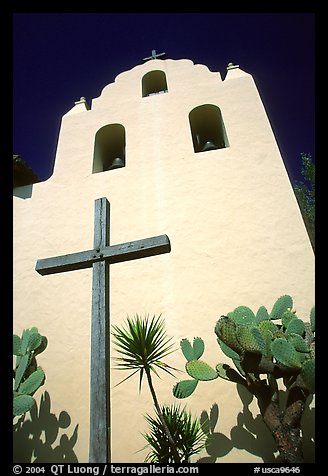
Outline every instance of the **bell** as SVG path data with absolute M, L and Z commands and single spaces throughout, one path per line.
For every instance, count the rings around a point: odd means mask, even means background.
M 201 152 L 205 151 L 214 150 L 218 149 L 218 148 L 213 142 L 209 141 L 207 141 L 201 149 Z
M 124 167 L 125 165 L 122 159 L 118 157 L 114 159 L 113 159 L 110 169 L 110 170 L 118 168 Z

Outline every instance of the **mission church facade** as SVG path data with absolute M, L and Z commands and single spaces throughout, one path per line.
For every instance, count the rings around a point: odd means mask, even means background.
M 122 325 L 128 315 L 163 315 L 168 336 L 172 336 L 177 351 L 167 357 L 165 362 L 184 371 L 185 360 L 178 347 L 182 338 L 202 337 L 205 343 L 204 360 L 213 366 L 220 362 L 229 362 L 217 345 L 214 327 L 218 318 L 242 304 L 256 310 L 262 305 L 270 310 L 276 299 L 283 294 L 291 294 L 299 316 L 306 319 L 314 302 L 314 254 L 285 167 L 267 116 L 252 76 L 230 63 L 225 77 L 189 60 L 159 59 L 155 58 L 118 75 L 89 106 L 83 97 L 62 118 L 53 174 L 47 181 L 14 189 L 14 333 L 21 335 L 22 329 L 36 326 L 48 340 L 48 348 L 38 357 L 38 364 L 45 370 L 46 382 L 35 394 L 38 404 L 48 396 L 48 411 L 58 420 L 58 433 L 50 440 L 46 423 L 40 434 L 33 431 L 34 420 L 30 426 L 32 435 L 40 440 L 33 449 L 32 459 L 41 460 L 56 447 L 68 448 L 65 461 L 87 462 L 89 449 L 92 268 L 43 276 L 34 269 L 38 260 L 92 249 L 94 236 L 94 209 L 96 200 L 105 196 L 110 204 L 110 244 L 123 243 L 155 236 L 168 235 L 171 251 L 144 259 L 116 263 L 110 266 L 110 324 Z M 234 442 L 227 452 L 214 445 L 211 454 L 205 450 L 192 460 L 224 462 L 262 462 L 264 453 L 275 447 L 268 430 L 258 424 L 259 438 L 250 445 L 241 438 L 238 445 L 230 433 L 245 409 L 233 383 L 219 379 L 212 382 L 201 382 L 192 396 L 182 402 L 196 417 L 217 403 L 220 417 L 214 430 Z M 144 385 L 139 394 L 137 376 L 115 387 L 127 374 L 115 370 L 111 360 L 110 382 L 111 462 L 143 462 L 147 451 L 142 433 L 147 430 L 144 414 L 154 414 L 148 387 Z M 186 378 L 184 373 L 176 373 L 177 379 L 165 374 L 154 382 L 160 404 L 178 402 L 172 395 L 172 388 L 176 381 Z M 69 426 L 60 424 L 62 412 L 69 415 Z M 248 408 L 257 415 L 257 406 L 254 400 Z M 20 456 L 22 462 L 25 456 L 22 446 Z

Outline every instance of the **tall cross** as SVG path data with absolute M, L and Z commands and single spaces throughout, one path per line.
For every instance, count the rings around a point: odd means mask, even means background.
M 40 275 L 45 275 L 93 267 L 92 296 L 91 336 L 90 398 L 90 440 L 89 463 L 105 463 L 110 461 L 110 412 L 109 389 L 109 366 L 110 358 L 109 351 L 110 333 L 109 310 L 109 264 L 167 253 L 171 250 L 169 238 L 165 235 L 109 246 L 110 204 L 106 198 L 95 199 L 94 230 L 94 248 L 86 251 L 38 260 L 35 269 Z
M 143 61 L 147 61 L 153 59 L 157 59 L 157 58 L 165 55 L 167 53 L 163 52 L 158 54 L 157 55 L 156 50 L 152 50 L 152 53 L 150 57 L 143 58 Z

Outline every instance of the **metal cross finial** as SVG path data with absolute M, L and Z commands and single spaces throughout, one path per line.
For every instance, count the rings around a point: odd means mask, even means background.
M 157 55 L 156 50 L 152 50 L 152 53 L 150 57 L 143 58 L 143 61 L 147 61 L 153 59 L 157 59 L 159 57 L 165 56 L 166 53 L 164 52 L 158 54 Z

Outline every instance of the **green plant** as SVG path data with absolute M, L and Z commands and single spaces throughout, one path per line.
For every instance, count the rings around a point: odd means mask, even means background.
M 116 369 L 133 371 L 130 375 L 120 382 L 121 383 L 139 372 L 139 392 L 141 388 L 143 376 L 146 375 L 149 388 L 157 414 L 160 419 L 170 444 L 174 462 L 180 463 L 180 456 L 176 449 L 174 440 L 168 428 L 156 395 L 152 380 L 152 373 L 158 375 L 156 369 L 161 369 L 173 376 L 171 370 L 177 370 L 161 361 L 165 357 L 173 351 L 171 342 L 172 338 L 168 338 L 165 331 L 164 322 L 161 315 L 157 316 L 141 318 L 138 314 L 131 318 L 127 317 L 126 325 L 122 327 L 112 325 L 112 333 L 117 352 L 124 356 L 115 358 L 117 365 Z
M 179 458 L 181 462 L 189 462 L 191 456 L 200 452 L 205 446 L 207 436 L 204 432 L 198 419 L 193 419 L 192 415 L 179 405 L 173 404 L 170 406 L 162 405 L 161 412 L 163 417 L 175 443 Z M 167 434 L 163 427 L 161 418 L 157 413 L 155 418 L 149 415 L 145 415 L 150 428 L 150 432 L 144 434 L 144 438 L 146 439 L 151 450 L 146 457 L 145 462 L 164 463 L 172 463 L 175 461 Z
M 232 360 L 236 369 L 224 363 L 218 363 L 214 369 L 200 361 L 197 368 L 194 356 L 190 352 L 191 345 L 185 338 L 181 344 L 182 352 L 187 359 L 186 370 L 191 379 L 178 382 L 173 389 L 173 393 L 176 398 L 185 398 L 191 395 L 200 381 L 222 378 L 244 386 L 256 397 L 262 418 L 271 432 L 279 450 L 283 462 L 303 462 L 302 439 L 300 425 L 307 397 L 315 392 L 315 310 L 313 306 L 310 315 L 310 322 L 303 322 L 292 309 L 294 300 L 288 295 L 283 295 L 276 301 L 270 313 L 262 305 L 256 313 L 246 306 L 240 306 L 226 316 L 221 316 L 214 328 L 218 343 L 223 353 Z M 283 407 L 280 397 L 282 386 L 287 396 Z M 192 361 L 193 367 L 189 367 Z
M 310 154 L 302 153 L 301 156 L 302 164 L 301 173 L 305 181 L 296 181 L 293 186 L 295 195 L 299 205 L 300 209 L 311 243 L 313 250 L 315 250 L 315 165 Z
M 35 403 L 33 396 L 38 389 L 45 382 L 45 374 L 41 367 L 37 367 L 36 356 L 45 350 L 47 343 L 46 337 L 41 335 L 35 326 L 30 329 L 25 329 L 20 337 L 14 334 L 13 337 L 13 353 L 16 357 L 16 361 L 13 374 L 14 379 L 13 398 L 13 416 L 19 416 L 29 411 Z

